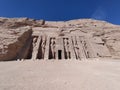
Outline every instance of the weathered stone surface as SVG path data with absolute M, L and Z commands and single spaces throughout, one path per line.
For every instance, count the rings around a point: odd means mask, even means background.
M 0 28 L 0 60 L 12 60 L 17 58 L 20 52 L 29 38 L 30 38 L 32 33 L 32 29 L 28 26 L 24 27 L 21 27 L 16 29 L 12 29 L 1 27 Z
M 26 18 L 0 18 L 0 26 L 6 28 L 4 27 L 9 28 L 16 28 L 26 26 L 34 26 L 32 27 L 37 26 L 41 26 L 45 24 L 45 21 L 43 20 L 37 20 Z
M 116 58 L 120 58 L 120 26 L 111 24 L 107 22 L 103 21 L 88 19 L 82 19 L 66 21 L 65 22 L 59 21 L 60 22 L 51 21 L 37 20 L 26 18 L 0 18 L 0 60 L 4 60 L 23 59 L 57 59 L 61 58 L 62 59 L 74 59 L 91 58 Z

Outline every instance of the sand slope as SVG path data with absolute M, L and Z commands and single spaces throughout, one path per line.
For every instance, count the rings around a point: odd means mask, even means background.
M 120 61 L 118 60 L 111 60 L 107 61 L 107 60 L 98 61 L 92 60 L 94 61 L 89 60 L 89 61 L 67 60 L 50 60 L 48 61 L 42 60 L 40 61 L 18 61 L 4 62 L 0 62 L 0 90 L 120 90 Z

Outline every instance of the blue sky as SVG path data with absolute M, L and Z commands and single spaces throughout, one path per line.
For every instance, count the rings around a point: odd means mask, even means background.
M 92 18 L 101 20 L 105 20 L 112 23 L 116 24 L 120 24 L 120 0 L 0 0 L 0 16 L 3 17 L 27 17 L 37 19 L 43 19 L 51 21 L 64 21 L 73 19 L 88 18 Z

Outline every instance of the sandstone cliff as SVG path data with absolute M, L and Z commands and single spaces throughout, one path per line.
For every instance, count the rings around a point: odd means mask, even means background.
M 28 53 L 33 50 L 30 50 L 32 42 L 33 34 L 38 34 L 38 32 L 41 32 L 43 35 L 44 33 L 39 30 L 44 30 L 48 32 L 48 34 L 57 34 L 53 32 L 57 32 L 60 35 L 66 35 L 73 34 L 78 35 L 82 32 L 86 34 L 83 35 L 88 35 L 90 40 L 95 39 L 92 41 L 94 41 L 93 43 L 97 44 L 101 44 L 99 40 L 96 39 L 96 37 L 100 37 L 109 50 L 109 51 L 112 56 L 112 58 L 120 58 L 120 26 L 116 25 L 103 21 L 88 19 L 82 19 L 66 21 L 67 22 L 59 21 L 60 22 L 51 21 L 37 20 L 26 18 L 0 18 L 0 60 L 7 60 L 22 59 L 23 57 L 26 58 Z
M 9 60 L 16 59 L 17 55 L 20 51 L 21 49 L 24 45 L 28 39 L 29 38 L 30 38 L 32 30 L 31 32 L 31 29 L 28 27 L 20 27 L 22 28 L 12 29 L 0 28 L 0 60 Z
M 25 44 L 26 46 L 28 42 L 29 44 L 29 41 L 32 36 L 32 30 L 31 26 L 40 26 L 45 22 L 38 21 L 40 22 L 34 21 L 36 20 L 26 18 L 22 18 L 18 19 L 14 18 L 8 19 L 10 18 L 0 18 L 0 60 L 13 60 L 19 58 L 24 51 L 22 51 L 25 46 Z

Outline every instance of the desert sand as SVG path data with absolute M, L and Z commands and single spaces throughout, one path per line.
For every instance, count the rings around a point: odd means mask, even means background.
M 33 60 L 18 61 L 0 62 L 0 90 L 120 90 L 120 60 L 110 60 L 106 59 L 102 60 L 97 60 L 93 59 L 95 60 L 81 60 L 83 61 L 75 60 L 41 60 L 31 61 Z

